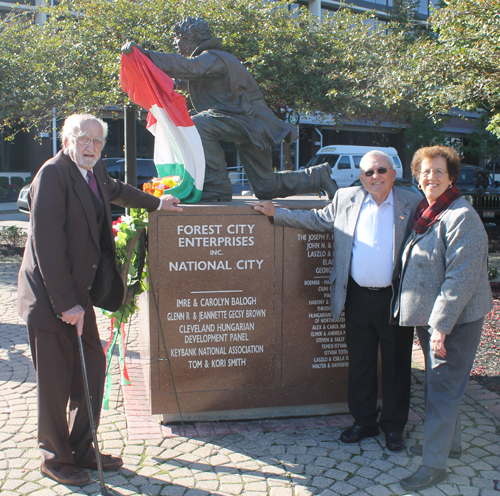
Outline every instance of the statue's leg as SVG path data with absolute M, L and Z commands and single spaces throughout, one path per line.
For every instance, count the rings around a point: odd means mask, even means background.
M 193 117 L 193 121 L 200 135 L 204 151 L 206 167 L 204 183 L 201 200 L 204 201 L 231 201 L 233 192 L 230 180 L 228 174 L 224 151 L 220 143 L 221 139 L 227 139 L 224 135 L 224 130 L 225 124 L 219 119 L 201 113 Z
M 272 157 L 270 148 L 261 149 L 251 142 L 247 141 L 245 142 L 235 143 L 235 145 L 241 164 L 250 183 L 253 191 L 256 197 L 263 200 L 271 199 L 276 197 L 275 193 L 278 185 L 277 176 L 272 167 Z
M 272 158 L 270 148 L 262 150 L 250 142 L 236 144 L 239 157 L 256 197 L 263 200 L 268 199 L 291 196 L 298 194 L 327 192 L 328 198 L 332 199 L 337 189 L 331 178 L 331 169 L 328 163 L 297 171 L 286 171 L 274 172 L 272 166 Z
M 278 177 L 278 183 L 281 187 L 276 197 L 284 197 L 296 194 L 317 193 L 323 192 L 332 200 L 338 188 L 331 178 L 331 167 L 328 162 L 297 171 L 283 171 L 276 173 Z

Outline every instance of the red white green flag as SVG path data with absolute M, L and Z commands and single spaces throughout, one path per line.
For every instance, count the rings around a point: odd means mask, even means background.
M 172 79 L 153 64 L 149 58 L 134 47 L 133 53 L 121 56 L 121 67 L 120 80 L 122 88 L 134 103 L 149 111 L 147 122 L 147 128 L 155 137 L 154 159 L 159 177 L 174 176 L 181 176 L 181 182 L 167 191 L 185 203 L 195 203 L 200 201 L 203 187 L 205 168 L 205 161 L 201 138 L 188 112 L 184 97 L 174 90 L 174 83 Z

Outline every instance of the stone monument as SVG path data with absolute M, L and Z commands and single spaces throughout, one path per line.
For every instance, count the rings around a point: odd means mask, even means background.
M 332 235 L 274 226 L 269 219 L 251 208 L 255 200 L 239 198 L 228 204 L 186 205 L 182 214 L 154 213 L 150 215 L 149 243 L 150 285 L 148 310 L 149 322 L 142 326 L 152 413 L 163 414 L 165 421 L 179 420 L 178 399 L 184 420 L 200 420 L 319 414 L 347 411 L 346 400 L 348 359 L 344 335 L 344 320 L 333 321 L 330 312 L 330 276 L 333 252 Z M 289 208 L 323 208 L 325 201 L 309 196 L 279 201 L 279 205 Z

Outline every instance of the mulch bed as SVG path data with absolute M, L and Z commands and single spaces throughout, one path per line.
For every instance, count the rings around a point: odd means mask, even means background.
M 494 309 L 486 316 L 484 324 L 481 341 L 477 351 L 471 377 L 484 387 L 500 395 L 500 283 L 491 283 L 491 287 L 494 300 Z M 500 253 L 500 224 L 485 223 L 485 226 L 489 240 L 489 253 Z
M 486 223 L 485 228 L 488 235 L 489 243 L 489 253 L 500 253 L 500 224 Z
M 0 244 L 0 257 L 19 257 L 20 261 L 22 257 L 24 252 L 24 247 L 14 247 L 10 245 Z
M 484 324 L 481 341 L 477 351 L 473 369 L 471 375 L 478 383 L 489 390 L 500 394 L 500 283 L 492 283 L 491 285 L 494 302 L 494 309 L 486 316 Z

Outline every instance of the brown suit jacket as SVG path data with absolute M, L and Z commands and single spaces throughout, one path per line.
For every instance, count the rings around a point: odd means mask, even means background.
M 30 191 L 30 219 L 27 242 L 18 280 L 18 314 L 30 325 L 57 332 L 68 332 L 70 327 L 55 316 L 79 304 L 85 308 L 90 292 L 100 288 L 92 287 L 99 265 L 107 264 L 107 269 L 103 272 L 114 279 L 109 285 L 101 307 L 113 310 L 120 306 L 124 291 L 115 258 L 115 250 L 110 207 L 110 202 L 129 208 L 145 208 L 149 211 L 155 210 L 159 204 L 158 198 L 109 177 L 104 162 L 100 159 L 94 167 L 94 174 L 102 196 L 103 218 L 102 235 L 100 239 L 95 207 L 91 198 L 92 193 L 81 173 L 70 157 L 61 151 L 43 165 L 34 179 Z M 107 248 L 108 256 L 103 256 L 102 247 Z

